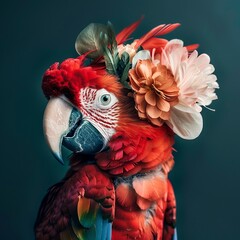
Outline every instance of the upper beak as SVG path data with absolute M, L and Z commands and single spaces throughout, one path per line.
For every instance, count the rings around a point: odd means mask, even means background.
M 48 144 L 51 150 L 54 155 L 58 160 L 60 163 L 64 164 L 62 157 L 61 149 L 63 137 L 68 133 L 70 116 L 73 108 L 70 104 L 61 98 L 57 97 L 55 97 L 50 99 L 48 103 L 44 113 L 43 124 L 44 133 Z

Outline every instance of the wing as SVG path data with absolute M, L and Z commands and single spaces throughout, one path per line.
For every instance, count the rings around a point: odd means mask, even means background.
M 111 238 L 112 223 L 107 219 L 104 218 L 102 209 L 100 208 L 98 203 L 94 200 L 88 199 L 90 198 L 79 197 L 77 208 L 77 216 L 73 212 L 72 215 L 71 221 L 65 230 L 60 233 L 60 240 L 86 240 L 90 239 L 101 240 L 110 240 Z
M 103 240 L 111 239 L 111 222 L 113 218 L 114 208 L 114 199 L 115 197 L 114 188 L 109 178 L 98 169 L 95 165 L 91 164 L 92 165 L 83 165 L 78 171 L 74 172 L 71 177 L 68 173 L 68 177 L 60 183 L 53 186 L 48 192 L 41 205 L 35 225 L 36 240 L 46 240 L 50 239 L 59 240 L 79 240 L 92 239 Z

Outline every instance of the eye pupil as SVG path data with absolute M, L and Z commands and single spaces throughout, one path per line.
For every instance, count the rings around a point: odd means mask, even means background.
M 107 95 L 104 95 L 102 99 L 104 102 L 107 102 L 109 98 Z
M 105 106 L 109 104 L 111 100 L 111 98 L 110 94 L 105 94 L 101 96 L 101 103 Z

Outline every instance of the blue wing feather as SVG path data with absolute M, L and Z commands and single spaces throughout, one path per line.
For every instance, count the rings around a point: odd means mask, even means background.
M 96 240 L 111 240 L 112 223 L 108 221 L 109 220 L 103 218 L 102 215 L 101 209 L 100 208 L 97 214 L 96 223 Z
M 177 229 L 175 227 L 174 232 L 173 240 L 177 240 Z

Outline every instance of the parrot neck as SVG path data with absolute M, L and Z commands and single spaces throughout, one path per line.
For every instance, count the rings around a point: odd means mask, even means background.
M 132 176 L 152 171 L 160 167 L 167 173 L 171 170 L 174 162 L 172 152 L 172 146 L 174 142 L 174 136 L 167 126 L 157 127 L 140 122 L 136 123 L 123 125 L 117 129 L 116 133 L 113 136 L 108 144 L 109 148 L 105 151 L 96 154 L 95 156 L 97 165 L 103 170 L 114 176 Z
M 158 127 L 154 127 L 151 125 L 140 122 L 136 123 L 126 124 L 116 129 L 116 133 L 112 136 L 110 141 L 109 141 L 106 149 L 94 155 L 85 155 L 81 153 L 75 153 L 70 162 L 71 168 L 76 169 L 76 171 L 84 164 L 94 163 L 103 171 L 110 175 L 114 178 L 119 176 L 124 177 L 134 176 L 137 174 L 143 174 L 148 173 L 160 168 L 166 174 L 172 169 L 174 162 L 172 153 L 174 140 L 174 136 L 167 126 Z

